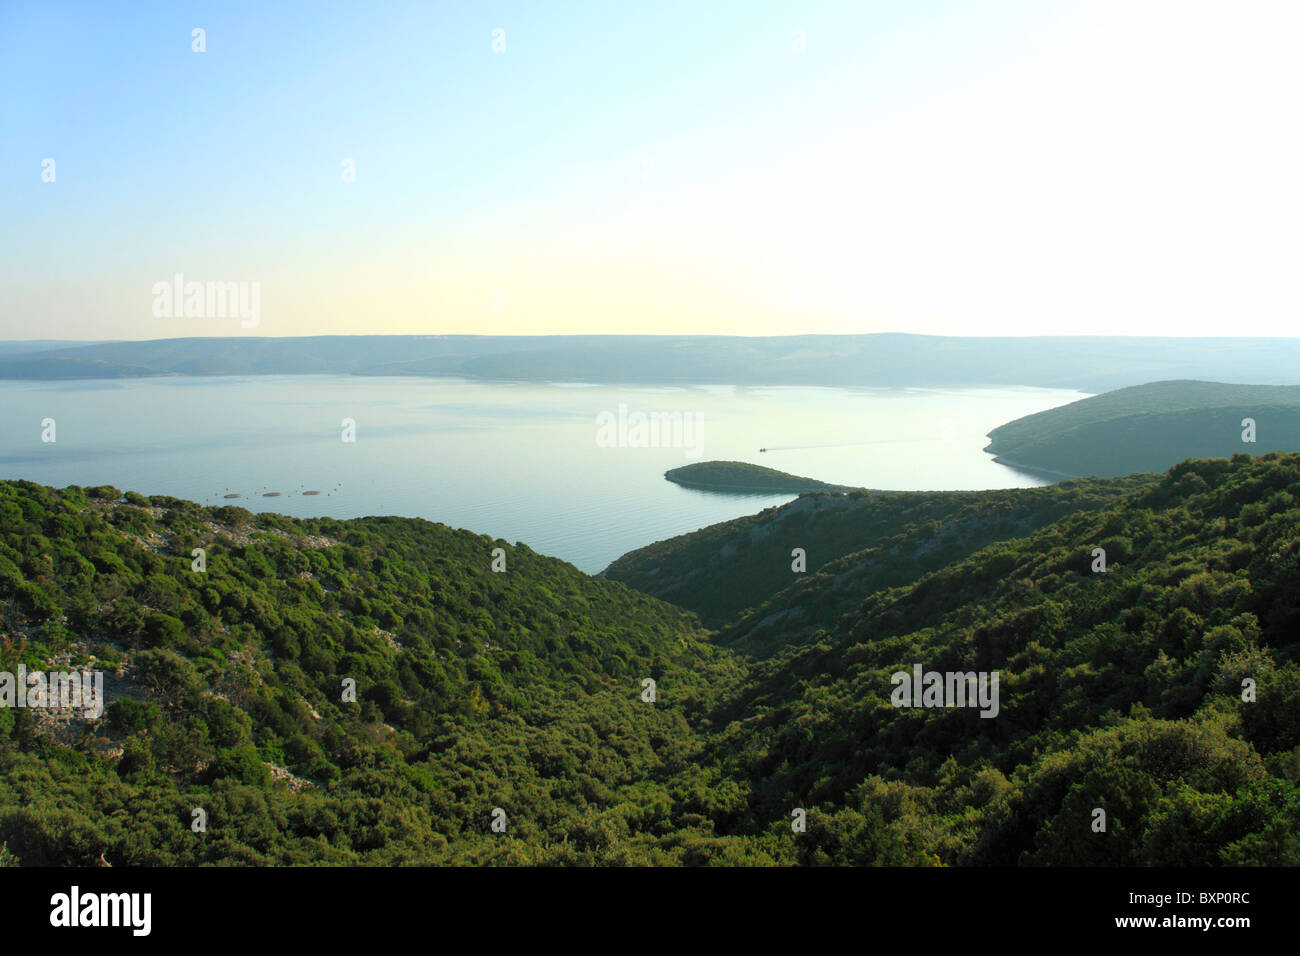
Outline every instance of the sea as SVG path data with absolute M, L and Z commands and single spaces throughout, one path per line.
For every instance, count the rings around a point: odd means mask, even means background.
M 988 431 L 1012 419 L 1088 397 L 1084 392 L 1026 387 L 910 388 L 746 387 L 728 385 L 660 386 L 487 382 L 459 378 L 312 376 L 176 377 L 59 382 L 0 382 L 0 478 L 28 480 L 57 487 L 101 485 L 296 516 L 410 515 L 518 543 L 596 574 L 622 554 L 648 544 L 788 502 L 793 495 L 738 495 L 688 489 L 665 480 L 663 472 L 698 460 L 745 461 L 837 484 L 892 490 L 944 490 L 1030 487 L 1048 481 L 997 463 L 983 449 Z

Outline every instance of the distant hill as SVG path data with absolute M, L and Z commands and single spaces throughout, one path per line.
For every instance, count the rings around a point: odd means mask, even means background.
M 86 341 L 46 340 L 12 340 L 10 341 L 0 341 L 0 356 L 5 356 L 21 354 L 28 354 L 45 351 L 93 345 L 102 343 Z
M 1187 458 L 1229 457 L 1239 452 L 1300 451 L 1300 386 L 1262 386 L 1193 381 L 1165 381 L 1121 389 L 1021 418 L 991 430 L 986 451 L 996 455 L 996 460 L 1007 465 L 1061 475 L 1115 476 L 1147 471 L 1161 472 Z M 1255 421 L 1255 443 L 1243 442 L 1243 419 Z
M 800 493 L 816 491 L 835 492 L 853 490 L 848 486 L 830 484 L 819 480 L 791 475 L 774 469 L 737 461 L 711 461 L 690 464 L 667 471 L 664 476 L 667 480 L 689 488 L 727 493 L 755 494 L 762 493 Z
M 762 337 L 646 335 L 508 336 L 437 335 L 184 338 L 0 351 L 0 379 L 111 378 L 174 375 L 324 374 L 456 376 L 485 380 L 592 382 L 597 383 L 793 385 L 920 387 L 1022 385 L 1098 392 L 1161 379 L 1216 378 L 1265 384 L 1293 383 L 1300 364 L 1300 339 L 1071 337 L 995 338 L 872 334 Z

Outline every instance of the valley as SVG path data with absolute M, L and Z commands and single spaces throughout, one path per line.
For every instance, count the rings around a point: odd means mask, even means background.
M 22 864 L 91 865 L 101 852 L 114 864 L 276 863 L 1031 864 L 1207 865 L 1296 862 L 1300 799 L 1300 663 L 1294 635 L 1300 616 L 1300 455 L 1183 462 L 1168 473 L 1001 492 L 814 495 L 623 558 L 596 578 L 523 546 L 409 518 L 303 519 L 98 487 L 57 490 L 25 482 L 0 482 L 0 670 L 44 668 L 57 658 L 111 671 L 129 692 L 59 742 L 31 723 L 29 711 L 0 709 L 0 843 Z M 914 670 L 1000 673 L 997 718 L 966 709 L 893 707 L 890 675 Z M 1117 825 L 1102 841 L 1088 827 L 1092 807 L 1104 805 Z M 206 808 L 210 829 L 200 840 L 184 824 L 191 806 Z M 791 573 L 790 548 L 807 547 L 808 572 Z M 1111 558 L 1104 575 L 1090 568 L 1096 545 Z M 793 809 L 806 810 L 807 832 L 790 831 Z M 206 572 L 191 570 L 192 548 L 206 549 Z M 494 548 L 504 551 L 504 571 L 492 571 Z

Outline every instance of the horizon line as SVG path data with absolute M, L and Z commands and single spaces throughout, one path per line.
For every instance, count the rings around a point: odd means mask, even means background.
M 105 338 L 87 339 L 39 338 L 0 338 L 0 343 L 66 343 L 70 345 L 90 345 L 212 339 L 286 340 L 295 339 L 365 337 L 444 338 L 597 338 L 620 339 L 649 338 L 776 339 L 803 338 L 845 338 L 881 336 L 946 339 L 992 340 L 1003 339 L 1108 339 L 1209 341 L 1255 339 L 1263 341 L 1300 341 L 1300 336 L 1258 335 L 1247 334 L 1210 336 L 1196 335 L 1099 334 L 963 335 L 886 331 L 870 332 L 802 332 L 771 334 L 639 332 L 476 333 L 472 332 L 367 332 L 331 332 L 276 336 L 235 334 L 225 335 L 195 335 L 142 338 Z

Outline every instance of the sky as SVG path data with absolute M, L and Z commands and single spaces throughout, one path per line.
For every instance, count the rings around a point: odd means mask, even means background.
M 1288 2 L 972 0 L 596 3 L 38 2 L 0 1 L 0 339 L 140 339 L 198 335 L 670 333 L 761 335 L 886 332 L 950 335 L 1295 335 L 1299 321 L 1300 124 L 1296 122 L 1300 4 Z M 158 283 L 255 283 L 261 308 L 255 329 L 229 314 L 158 315 Z

